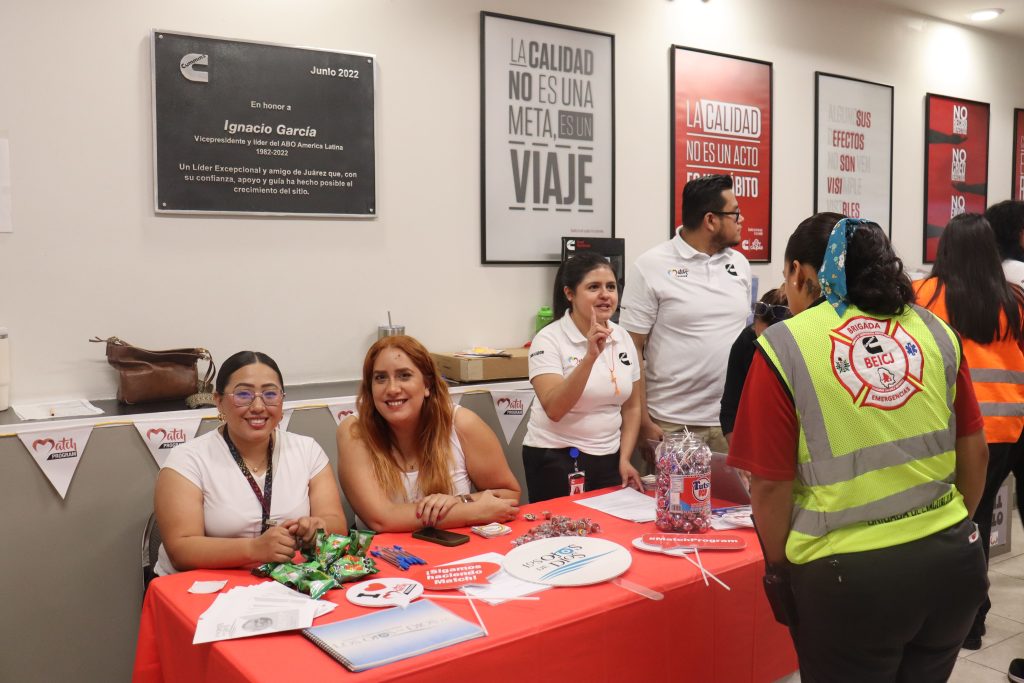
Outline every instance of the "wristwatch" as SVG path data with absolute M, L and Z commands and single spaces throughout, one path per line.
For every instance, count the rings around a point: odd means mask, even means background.
M 472 503 L 473 501 L 472 497 L 467 494 L 463 494 L 458 496 L 459 500 L 464 503 Z

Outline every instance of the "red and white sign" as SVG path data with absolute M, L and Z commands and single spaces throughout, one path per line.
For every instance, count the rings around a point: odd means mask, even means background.
M 851 396 L 856 406 L 869 406 L 889 411 L 901 407 L 916 393 L 922 389 L 923 359 L 919 344 L 901 325 L 893 320 L 880 320 L 858 315 L 831 331 L 832 346 L 831 361 L 834 374 Z
M 399 606 L 404 607 L 423 594 L 424 586 L 417 581 L 404 578 L 376 578 L 353 585 L 346 590 L 346 598 L 355 605 L 367 607 L 388 607 Z
M 988 151 L 990 105 L 986 103 L 928 94 L 926 98 L 926 166 L 924 263 L 934 262 L 939 240 L 946 225 L 954 216 L 967 212 L 984 213 L 987 205 Z
M 688 180 L 707 175 L 723 174 L 732 176 L 735 194 L 743 217 L 741 241 L 735 248 L 752 261 L 767 262 L 771 259 L 772 63 L 676 46 L 673 50 L 672 71 L 674 113 L 673 130 L 673 163 L 672 232 L 682 223 L 682 191 Z
M 642 536 L 642 542 L 647 545 L 658 546 L 665 549 L 680 548 L 696 548 L 703 551 L 708 550 L 740 550 L 746 548 L 746 541 L 742 536 L 723 534 L 668 534 L 646 534 Z
M 93 425 L 23 432 L 17 435 L 63 500 L 65 497 L 92 431 Z
M 489 583 L 488 578 L 501 570 L 501 566 L 495 563 L 488 562 L 457 564 L 425 569 L 418 578 L 427 590 L 446 590 L 457 589 L 467 585 L 483 585 Z
M 149 450 L 157 465 L 162 468 L 171 449 L 193 439 L 197 433 L 202 417 L 191 417 L 182 419 L 154 420 L 139 420 L 134 423 L 135 427 Z

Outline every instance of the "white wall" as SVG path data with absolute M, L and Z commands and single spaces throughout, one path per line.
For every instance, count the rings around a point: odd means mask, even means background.
M 536 309 L 548 299 L 553 268 L 479 266 L 479 10 L 488 10 L 595 29 L 616 34 L 617 235 L 626 238 L 629 259 L 666 237 L 669 208 L 669 45 L 677 43 L 775 62 L 774 262 L 754 269 L 769 285 L 779 278 L 782 250 L 792 227 L 812 211 L 813 89 L 816 69 L 895 85 L 894 241 L 909 265 L 919 265 L 921 248 L 924 93 L 928 91 L 991 102 L 990 202 L 1009 196 L 1012 107 L 1024 105 L 1023 44 L 864 3 L 727 0 L 283 0 L 115 0 L 27 2 L 0 0 L 0 134 L 11 141 L 14 234 L 0 234 L 0 324 L 11 328 L 15 401 L 66 395 L 112 397 L 115 385 L 101 348 L 85 339 L 114 334 L 151 349 L 205 344 L 218 360 L 243 347 L 263 349 L 278 358 L 289 382 L 353 378 L 386 310 L 433 349 L 454 349 L 473 343 L 510 344 L 527 341 Z M 374 53 L 378 60 L 378 208 L 377 220 L 317 220 L 154 216 L 148 32 L 154 28 L 270 42 Z

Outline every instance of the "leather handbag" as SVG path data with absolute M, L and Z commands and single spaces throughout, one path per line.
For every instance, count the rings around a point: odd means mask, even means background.
M 190 408 L 213 405 L 213 379 L 216 367 L 208 350 L 201 348 L 187 348 L 157 351 L 149 350 L 134 346 L 116 337 L 104 339 L 97 337 L 89 341 L 105 343 L 107 360 L 119 373 L 117 401 L 129 405 L 148 402 L 184 399 Z M 208 362 L 204 377 L 200 382 L 198 366 L 200 359 Z

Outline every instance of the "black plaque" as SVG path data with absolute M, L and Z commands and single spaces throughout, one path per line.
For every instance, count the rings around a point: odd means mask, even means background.
M 156 212 L 375 217 L 374 58 L 368 55 L 274 45 L 153 31 L 153 81 L 155 156 L 155 206 Z

